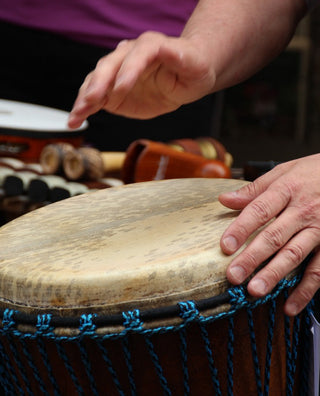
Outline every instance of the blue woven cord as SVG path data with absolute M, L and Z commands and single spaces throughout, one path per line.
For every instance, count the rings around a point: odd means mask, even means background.
M 13 359 L 19 370 L 19 373 L 21 376 L 27 391 L 30 394 L 32 394 L 31 387 L 30 383 L 28 379 L 23 365 L 20 359 L 20 356 L 15 345 L 12 335 L 8 334 L 7 338 L 12 355 Z M 14 311 L 6 309 L 4 313 L 3 320 L 3 328 L 7 331 L 15 327 L 15 322 L 13 319 Z M 25 392 L 24 391 L 20 384 L 20 382 L 14 371 L 14 369 L 11 364 L 9 360 L 7 360 L 9 367 L 10 373 L 15 381 L 15 385 L 18 389 L 21 395 Z
M 50 322 L 44 320 L 42 329 L 37 334 L 31 333 L 23 333 L 16 328 L 12 315 L 13 310 L 4 320 L 3 326 L 0 330 L 0 334 L 6 337 L 11 336 L 17 337 L 23 339 L 40 339 L 44 341 L 46 338 L 55 341 L 60 351 L 60 356 L 67 366 L 69 372 L 76 385 L 76 377 L 69 362 L 65 351 L 61 352 L 63 348 L 63 343 L 81 340 L 84 334 L 92 339 L 101 341 L 111 339 L 122 339 L 124 346 L 125 355 L 130 356 L 129 346 L 129 338 L 131 333 L 140 334 L 149 338 L 154 334 L 161 334 L 173 331 L 179 331 L 180 337 L 190 323 L 199 322 L 203 340 L 204 340 L 214 383 L 218 378 L 218 373 L 214 366 L 213 355 L 207 330 L 205 325 L 221 319 L 229 318 L 231 320 L 235 313 L 243 308 L 254 310 L 257 306 L 273 300 L 284 290 L 295 285 L 299 281 L 298 277 L 290 281 L 285 280 L 278 285 L 272 293 L 265 298 L 254 301 L 247 299 L 243 289 L 239 288 L 232 288 L 229 292 L 232 301 L 230 309 L 224 312 L 205 317 L 200 315 L 193 302 L 187 302 L 181 304 L 187 304 L 188 308 L 183 323 L 172 326 L 161 326 L 154 328 L 145 328 L 140 319 L 139 311 L 135 310 L 123 314 L 125 329 L 122 331 L 109 334 L 98 334 L 95 329 L 89 326 L 87 322 L 80 325 L 81 328 L 80 335 L 66 336 L 57 336 L 50 330 Z M 296 363 L 291 360 L 296 360 L 299 328 L 296 323 L 293 330 L 295 335 L 289 349 L 290 361 L 291 366 L 288 370 L 290 375 L 294 377 Z M 0 372 L 0 379 L 8 388 L 8 377 L 2 376 Z M 80 386 L 75 385 L 79 394 L 84 394 Z M 131 384 L 132 394 L 135 395 L 135 388 L 132 384 L 132 379 Z M 14 380 L 15 373 L 10 373 L 12 381 L 17 384 Z M 187 350 L 186 344 L 180 348 Z M 2 357 L 2 363 L 6 362 L 5 357 Z M 234 381 L 228 379 L 228 385 Z M 133 379 L 133 371 L 131 367 L 131 375 Z M 122 389 L 118 392 L 123 396 Z M 219 388 L 217 394 L 222 394 Z M 187 360 L 184 361 L 185 366 L 187 366 Z M 257 359 L 257 366 L 259 369 L 259 363 Z M 230 396 L 233 394 L 228 390 Z M 18 390 L 12 394 L 17 394 Z M 9 358 L 8 362 L 12 365 Z M 10 369 L 6 370 L 9 374 Z
M 180 347 L 182 363 L 183 376 L 184 394 L 186 396 L 190 395 L 189 376 L 188 366 L 187 363 L 188 359 L 187 354 L 187 346 L 186 333 L 186 329 L 184 328 L 179 331 L 180 343 Z
M 120 396 L 125 396 L 125 395 L 120 382 L 117 374 L 114 368 L 111 360 L 107 351 L 106 347 L 105 347 L 100 339 L 97 339 L 97 344 L 102 354 L 103 359 L 105 362 L 107 366 L 107 368 L 111 375 L 114 383 Z
M 233 373 L 234 369 L 233 367 L 234 345 L 234 321 L 233 317 L 229 317 L 228 334 L 228 341 L 227 348 L 228 352 L 227 367 L 227 388 L 228 396 L 233 396 Z
M 129 347 L 128 332 L 133 332 L 137 330 L 141 330 L 143 328 L 142 325 L 143 324 L 140 319 L 140 310 L 132 310 L 134 311 L 123 312 L 123 316 L 124 320 L 123 324 L 126 330 L 126 337 L 123 338 L 122 345 L 125 358 L 126 365 L 128 370 L 128 375 L 131 391 L 132 396 L 137 396 L 136 383 L 134 378 L 132 361 L 131 354 Z
M 268 332 L 267 339 L 266 360 L 265 364 L 264 385 L 264 396 L 268 396 L 269 394 L 270 372 L 271 363 L 272 351 L 272 344 L 274 332 L 275 318 L 276 303 L 274 299 L 270 305 L 268 321 Z
M 159 357 L 156 352 L 152 341 L 150 336 L 146 336 L 145 339 L 148 349 L 150 355 L 157 373 L 164 395 L 169 396 L 172 394 L 170 388 L 169 388 L 167 380 L 164 374 L 163 369 L 160 363 Z
M 255 374 L 257 389 L 257 394 L 258 396 L 262 396 L 262 389 L 261 374 L 260 367 L 257 350 L 254 327 L 252 309 L 247 309 L 250 338 L 252 355 L 254 366 Z
M 44 364 L 47 370 L 49 378 L 53 387 L 54 395 L 58 396 L 61 394 L 57 383 L 55 378 L 53 374 L 52 368 L 46 350 L 43 339 L 43 334 L 49 334 L 47 333 L 53 334 L 54 329 L 51 325 L 52 314 L 45 314 L 43 315 L 38 315 L 38 318 L 36 326 L 38 336 L 36 340 L 38 345 L 39 350 Z M 31 363 L 33 367 L 34 374 L 41 389 L 45 395 L 45 387 L 36 366 L 33 362 L 31 355 L 28 359 Z M 24 342 L 24 346 L 26 350 L 25 354 L 27 354 L 27 346 Z M 25 339 L 22 340 L 25 341 Z
M 127 367 L 128 373 L 128 377 L 130 385 L 131 393 L 132 396 L 136 396 L 137 394 L 136 385 L 134 376 L 133 371 L 133 367 L 132 363 L 131 354 L 129 347 L 129 343 L 128 336 L 122 339 L 122 346 L 125 358 L 125 362 Z
M 199 322 L 198 323 L 200 327 L 201 336 L 203 340 L 205 347 L 207 357 L 213 385 L 214 390 L 216 396 L 222 395 L 221 390 L 220 384 L 218 376 L 218 371 L 215 365 L 214 360 L 213 352 L 206 325 L 206 321 L 204 317 L 200 315 L 198 310 L 194 301 L 187 301 L 185 302 L 181 302 L 179 303 L 181 314 L 180 312 L 180 316 L 184 319 L 184 323 L 187 324 Z
M 61 341 L 56 343 L 56 346 L 58 353 L 62 360 L 70 376 L 77 391 L 80 396 L 85 396 L 85 394 L 81 386 L 70 362 L 65 351 Z
M 40 389 L 43 394 L 46 394 L 47 391 L 39 372 L 38 369 L 33 360 L 32 354 L 29 352 L 25 339 L 20 339 L 20 341 L 24 355 L 25 356 L 29 366 L 31 369 L 33 373 L 33 375 Z M 33 394 L 32 392 L 29 394 Z
M 14 380 L 14 384 L 18 384 L 17 379 L 13 370 L 12 365 L 10 361 L 7 353 L 1 340 L 0 345 L 1 367 L 1 377 L 0 375 L 1 384 L 3 388 L 8 395 L 13 395 L 15 394 L 15 390 L 13 384 L 12 377 Z
M 93 375 L 91 363 L 86 350 L 85 343 L 83 342 L 83 338 L 91 335 L 95 333 L 96 326 L 94 325 L 92 320 L 97 315 L 87 314 L 88 315 L 82 314 L 80 320 L 80 324 L 79 329 L 81 337 L 78 343 L 79 348 L 83 365 L 84 365 L 93 395 L 98 396 L 98 391 L 96 387 L 96 382 Z
M 39 350 L 45 367 L 46 367 L 48 374 L 48 376 L 50 380 L 53 387 L 54 395 L 56 396 L 60 396 L 61 394 L 60 390 L 53 372 L 46 349 L 45 344 L 43 338 L 39 337 L 37 340 Z
M 209 338 L 208 332 L 205 323 L 200 323 L 201 336 L 202 336 L 204 343 L 210 370 L 213 384 L 216 396 L 220 396 L 222 395 L 221 391 L 220 384 L 218 377 L 218 371 L 216 367 L 215 366 L 213 354 L 211 344 Z

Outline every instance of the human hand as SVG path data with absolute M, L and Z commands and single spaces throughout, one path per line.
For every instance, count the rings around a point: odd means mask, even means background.
M 208 60 L 205 49 L 201 50 L 201 46 L 189 39 L 168 37 L 160 33 L 152 32 L 146 32 L 136 39 L 121 42 L 113 52 L 100 59 L 94 71 L 88 75 L 80 89 L 69 119 L 68 127 L 75 128 L 79 127 L 88 116 L 102 109 L 112 113 L 128 117 L 144 119 L 154 117 L 175 110 L 183 104 L 199 99 L 212 91 L 215 83 L 215 74 L 212 68 L 212 61 Z
M 242 211 L 236 220 L 227 228 L 221 239 L 221 249 L 227 254 L 233 254 L 240 248 L 252 233 L 262 226 L 267 226 L 259 232 L 245 249 L 234 258 L 227 270 L 227 279 L 234 284 L 240 284 L 246 279 L 266 260 L 270 260 L 267 265 L 260 269 L 248 283 L 248 291 L 252 296 L 261 297 L 271 292 L 278 282 L 298 266 L 314 250 L 314 255 L 308 264 L 301 281 L 289 297 L 284 308 L 286 314 L 292 316 L 298 314 L 306 306 L 320 286 L 320 252 L 317 248 L 320 244 L 320 155 L 318 154 L 281 164 L 261 177 L 237 191 L 219 195 L 219 199 L 222 204 L 230 208 Z

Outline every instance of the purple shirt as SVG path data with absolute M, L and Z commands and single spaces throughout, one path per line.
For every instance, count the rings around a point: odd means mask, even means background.
M 158 31 L 171 36 L 179 36 L 188 18 L 197 4 L 197 0 L 51 0 L 0 0 L 0 19 L 11 23 L 61 34 L 72 39 L 108 48 L 114 48 L 120 40 L 134 38 L 143 32 L 149 30 Z

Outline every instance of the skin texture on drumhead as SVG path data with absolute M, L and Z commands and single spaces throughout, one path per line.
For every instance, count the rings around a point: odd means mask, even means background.
M 220 238 L 223 232 L 238 213 L 222 206 L 217 199 L 219 193 L 239 188 L 246 183 L 236 179 L 179 179 L 140 183 L 111 188 L 66 199 L 22 216 L 0 228 L 0 303 L 27 312 L 43 309 L 65 315 L 84 312 L 117 313 L 130 308 L 150 308 L 170 305 L 182 300 L 206 298 L 220 294 L 228 288 L 225 271 L 232 258 L 223 254 L 220 248 Z

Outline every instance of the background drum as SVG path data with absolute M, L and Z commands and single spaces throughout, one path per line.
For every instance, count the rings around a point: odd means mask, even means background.
M 237 214 L 219 204 L 217 197 L 220 192 L 234 189 L 244 185 L 242 181 L 214 179 L 179 179 L 134 184 L 81 195 L 37 210 L 8 223 L 0 229 L 1 258 L 0 263 L 1 365 L 0 380 L 7 394 L 118 395 L 232 395 L 241 396 L 267 394 L 274 395 L 297 394 L 301 386 L 305 389 L 306 368 L 303 358 L 309 352 L 303 333 L 309 317 L 308 310 L 292 321 L 282 314 L 283 301 L 300 277 L 294 275 L 280 283 L 271 295 L 261 300 L 254 300 L 246 296 L 245 287 L 233 287 L 226 281 L 225 270 L 231 258 L 222 254 L 219 245 L 220 235 Z
M 67 142 L 77 147 L 83 142 L 83 132 L 87 127 L 87 121 L 78 130 L 72 130 L 67 128 L 68 113 L 64 111 L 43 106 L 32 104 L 0 99 L 0 155 L 16 157 L 28 161 L 37 161 L 44 146 L 50 143 L 57 142 Z

